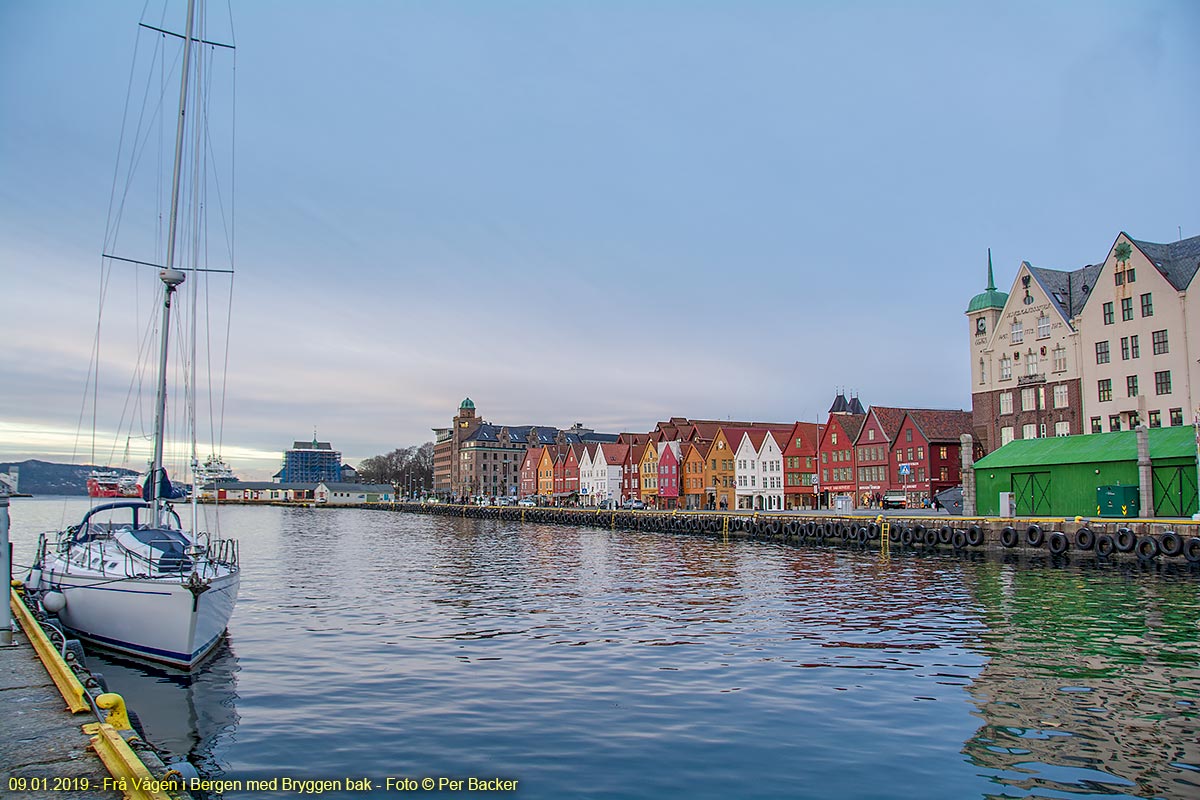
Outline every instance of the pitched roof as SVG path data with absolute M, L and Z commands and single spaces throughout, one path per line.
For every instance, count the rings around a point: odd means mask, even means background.
M 972 412 L 957 410 L 915 409 L 908 412 L 928 442 L 958 442 L 963 434 L 973 433 L 973 417 Z
M 608 464 L 619 464 L 623 462 L 628 452 L 629 446 L 622 444 L 616 444 L 602 443 L 600 447 L 605 459 Z
M 843 430 L 852 442 L 856 440 L 864 425 L 866 420 L 866 414 L 838 414 L 831 417 L 831 422 L 835 420 L 840 424 Z
M 1200 235 L 1168 244 L 1159 244 L 1129 239 L 1148 258 L 1177 291 L 1183 291 L 1187 289 L 1200 267 Z
M 905 415 L 910 409 L 893 407 L 873 406 L 869 410 L 868 415 L 874 417 L 888 442 L 893 442 L 897 437 Z
M 1122 461 L 1137 461 L 1137 431 L 1120 431 L 1107 433 L 1015 440 L 989 454 L 975 464 L 976 470 L 997 468 Z M 1180 458 L 1196 458 L 1193 426 L 1174 426 L 1163 428 L 1150 428 L 1147 432 L 1151 459 Z
M 866 412 L 857 396 L 853 396 L 850 400 L 848 410 L 852 414 L 866 414 Z
M 1069 322 L 1080 314 L 1094 287 L 1104 264 L 1088 265 L 1072 271 L 1066 271 L 1035 267 L 1027 262 L 1022 263 L 1038 282 L 1062 317 Z
M 839 392 L 830 408 L 828 413 L 835 414 L 847 413 L 849 405 L 844 393 Z

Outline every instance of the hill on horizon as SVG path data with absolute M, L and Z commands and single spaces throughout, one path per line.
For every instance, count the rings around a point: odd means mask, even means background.
M 11 467 L 18 467 L 20 471 L 18 489 L 20 493 L 36 495 L 87 495 L 87 478 L 93 470 L 103 468 L 92 465 L 63 464 L 30 459 L 20 462 L 0 462 L 0 472 L 8 472 Z M 122 475 L 138 475 L 138 471 L 122 468 L 105 468 Z

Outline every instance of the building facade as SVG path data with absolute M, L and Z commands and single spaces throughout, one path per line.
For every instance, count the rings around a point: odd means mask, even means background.
M 1200 380 L 1200 299 L 1190 289 L 1200 263 L 1200 236 L 1167 245 L 1138 241 L 1122 232 L 1110 248 L 1080 319 L 1083 399 L 1088 433 L 1130 430 L 1140 423 L 1153 428 L 1188 424 L 1200 400 L 1194 389 Z
M 1071 271 L 1041 269 L 1022 261 L 1010 294 L 996 291 L 989 255 L 988 289 L 973 298 L 966 312 L 971 335 L 973 433 L 988 453 L 1013 440 L 1126 430 L 1141 422 L 1156 428 L 1188 424 L 1199 399 L 1193 388 L 1200 379 L 1200 324 L 1200 302 L 1190 289 L 1200 264 L 1200 236 L 1164 245 L 1141 241 L 1121 232 L 1103 262 Z
M 278 476 L 281 483 L 315 483 L 321 481 L 342 482 L 342 453 L 333 450 L 329 442 L 320 442 L 315 438 L 310 442 L 295 441 L 291 448 L 284 452 L 282 468 Z

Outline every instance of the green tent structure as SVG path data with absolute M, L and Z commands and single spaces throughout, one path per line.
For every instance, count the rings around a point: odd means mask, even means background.
M 1139 480 L 1136 430 L 1105 433 L 1013 441 L 974 463 L 979 515 L 999 515 L 1001 493 L 1012 492 L 1016 516 L 1105 516 L 1128 517 L 1149 516 L 1149 509 L 1137 508 Z M 1197 512 L 1197 449 L 1193 426 L 1177 426 L 1147 430 L 1153 487 L 1154 517 L 1188 517 Z M 1116 498 L 1106 503 L 1103 498 Z

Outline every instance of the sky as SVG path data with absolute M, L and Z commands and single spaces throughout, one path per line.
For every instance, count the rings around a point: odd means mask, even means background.
M 431 439 L 468 395 L 489 422 L 646 431 L 668 417 L 781 421 L 822 419 L 841 388 L 879 405 L 970 409 L 967 303 L 984 288 L 990 247 L 999 288 L 1008 291 L 1021 262 L 1067 270 L 1103 260 L 1119 232 L 1157 243 L 1200 234 L 1200 2 L 550 2 L 341 2 L 251 0 L 211 6 L 210 38 L 237 46 L 213 61 L 236 77 L 235 151 L 221 203 L 232 209 L 235 276 L 229 309 L 223 421 L 200 447 L 220 451 L 243 478 L 267 478 L 295 439 L 330 440 L 348 463 Z M 139 20 L 182 31 L 181 3 L 63 0 L 0 0 L 0 460 L 127 461 L 130 379 L 105 366 L 94 414 L 86 400 L 109 208 Z M 137 331 L 117 340 L 117 368 L 131 365 Z M 108 292 L 104 319 L 115 318 L 134 292 Z

